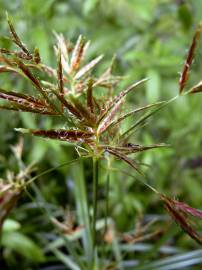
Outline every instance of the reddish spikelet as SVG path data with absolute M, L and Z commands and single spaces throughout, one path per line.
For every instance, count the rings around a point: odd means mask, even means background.
M 59 49 L 58 56 L 58 73 L 57 71 L 58 77 L 58 85 L 59 91 L 63 96 L 64 92 L 64 88 L 63 75 L 62 65 L 61 58 L 61 52 Z
M 41 94 L 47 102 L 53 109 L 54 110 L 57 112 L 58 112 L 58 110 L 54 104 L 50 99 L 48 96 L 47 92 L 45 90 L 41 85 L 40 81 L 34 76 L 26 65 L 18 59 L 17 58 L 16 62 L 18 66 L 22 71 L 27 78 L 31 81 L 36 88 Z M 62 113 L 60 112 L 59 112 L 60 114 Z
M 19 104 L 13 104 L 13 103 L 12 101 L 12 105 L 6 106 L 8 105 L 1 105 L 0 108 L 1 109 L 17 111 L 24 112 L 28 112 L 40 114 L 47 115 L 58 115 L 60 114 L 54 111 L 46 109 L 48 108 L 42 107 L 26 106 Z
M 10 101 L 12 103 L 13 107 L 3 106 L 0 108 L 15 110 L 20 110 L 28 112 L 32 112 L 36 113 L 52 115 L 56 115 L 57 113 L 51 109 L 52 108 L 43 102 L 45 101 L 38 99 L 34 98 L 34 97 L 23 94 L 10 91 L 6 91 L 2 89 L 0 89 L 0 99 L 2 99 Z
M 178 200 L 173 200 L 164 196 L 165 195 L 161 195 L 161 198 L 164 202 L 165 207 L 168 212 L 175 222 L 192 238 L 199 243 L 202 244 L 202 238 L 190 224 L 188 219 L 187 214 L 191 214 L 193 216 L 200 218 L 202 218 L 202 212 L 199 210 L 195 209 L 191 207 L 185 203 L 177 201 Z
M 180 95 L 183 91 L 185 86 L 187 81 L 188 81 L 189 77 L 189 73 L 191 65 L 193 61 L 194 55 L 197 45 L 199 41 L 200 36 L 202 29 L 202 25 L 200 24 L 197 29 L 192 40 L 191 46 L 190 46 L 185 63 L 183 69 L 182 73 L 179 80 L 179 87 Z
M 120 108 L 123 103 L 123 101 L 121 98 L 114 106 L 108 114 L 101 122 L 97 130 L 97 133 L 100 134 L 104 132 L 111 124 L 117 112 Z
M 70 72 L 75 72 L 79 67 L 83 56 L 84 50 L 84 46 L 85 44 L 82 36 L 79 36 L 78 40 L 77 41 L 73 51 L 72 54 L 70 66 Z
M 197 217 L 201 219 L 202 219 L 202 211 L 189 206 L 189 205 L 183 202 L 177 201 L 178 200 L 173 200 L 173 202 L 175 205 L 176 209 L 181 211 L 187 214 L 189 214 L 195 217 Z
M 64 71 L 68 74 L 70 69 L 69 64 L 69 58 L 68 56 L 70 48 L 69 47 L 63 35 L 61 34 L 59 34 L 55 33 L 55 34 L 57 41 L 57 47 L 55 47 L 56 54 L 57 53 L 59 49 L 61 52 L 61 60 Z
M 63 71 L 61 59 L 61 51 L 59 48 L 58 55 L 58 67 L 57 71 L 58 81 L 58 86 L 60 95 L 63 96 L 64 94 L 64 86 L 63 75 Z M 62 104 L 62 112 L 64 109 L 64 104 Z
M 86 65 L 77 72 L 74 78 L 77 79 L 79 79 L 93 68 L 96 64 L 100 62 L 100 61 L 103 57 L 103 55 L 101 55 L 99 56 L 91 61 L 91 62 Z
M 94 113 L 94 109 L 93 94 L 93 80 L 89 80 L 88 84 L 87 93 L 87 105 L 91 112 L 92 113 Z
M 60 140 L 65 141 L 71 141 L 69 142 L 76 141 L 80 142 L 90 139 L 94 134 L 90 132 L 88 132 L 77 130 L 66 130 L 62 129 L 54 130 L 56 129 L 52 129 L 50 130 L 29 130 L 30 133 L 36 136 L 46 137 L 47 138 Z
M 43 106 L 47 104 L 41 99 L 38 99 L 32 96 L 26 95 L 21 93 L 10 91 L 6 91 L 2 89 L 0 89 L 0 98 L 6 99 L 10 101 L 13 101 L 21 103 L 22 102 L 26 103 L 30 102 L 35 104 L 37 106 Z

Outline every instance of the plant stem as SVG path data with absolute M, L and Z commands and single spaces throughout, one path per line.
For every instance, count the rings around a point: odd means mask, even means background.
M 83 168 L 83 164 L 81 161 L 80 164 L 76 164 L 74 167 L 73 173 L 75 181 L 75 196 L 77 208 L 77 211 L 79 219 L 79 223 L 81 224 L 85 224 L 84 232 L 82 238 L 82 240 L 84 248 L 85 255 L 87 259 L 89 267 L 92 263 L 93 253 L 93 245 L 90 220 L 89 215 L 89 208 L 87 194 L 86 188 L 87 190 L 86 183 Z
M 109 199 L 110 183 L 110 173 L 109 171 L 107 176 L 106 183 L 106 194 L 105 209 L 105 225 L 104 234 L 106 234 L 108 227 L 107 229 L 108 225 L 107 222 L 109 214 Z
M 95 250 L 96 246 L 96 226 L 97 212 L 98 194 L 98 170 L 99 168 L 98 159 L 94 157 L 93 160 L 93 212 L 92 227 L 92 231 L 93 247 L 93 251 Z
M 107 243 L 105 242 L 105 238 L 108 228 L 109 209 L 109 199 L 110 183 L 110 162 L 108 159 L 108 167 L 106 179 L 105 191 L 106 195 L 105 202 L 105 210 L 104 225 L 103 240 L 102 257 L 105 258 L 106 253 L 106 249 Z
M 111 170 L 111 160 L 109 157 L 108 162 L 108 168 L 107 172 L 106 185 L 106 194 L 105 209 L 105 224 L 104 235 L 106 234 L 108 225 L 107 222 L 107 221 L 109 214 L 109 198 L 110 186 Z

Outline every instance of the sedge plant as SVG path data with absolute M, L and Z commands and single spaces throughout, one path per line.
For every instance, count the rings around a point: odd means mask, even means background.
M 192 94 L 202 91 L 202 83 L 200 82 L 190 90 L 185 91 L 191 64 L 193 60 L 195 49 L 198 42 L 201 30 L 200 25 L 194 36 L 179 83 L 179 95 L 167 101 L 158 102 L 133 109 L 128 111 L 125 103 L 126 97 L 141 88 L 148 79 L 143 79 L 133 83 L 117 94 L 116 89 L 122 77 L 113 75 L 112 71 L 114 60 L 108 68 L 99 76 L 93 75 L 93 71 L 102 59 L 103 54 L 85 64 L 85 55 L 90 44 L 80 35 L 74 46 L 67 42 L 62 34 L 55 34 L 57 43 L 54 48 L 57 60 L 57 68 L 50 67 L 42 62 L 39 50 L 30 51 L 18 36 L 9 17 L 8 22 L 12 41 L 17 49 L 12 50 L 0 49 L 0 73 L 11 73 L 17 77 L 21 77 L 29 81 L 34 87 L 36 94 L 31 95 L 11 90 L 0 89 L 0 99 L 4 101 L 0 106 L 1 110 L 10 110 L 18 112 L 26 112 L 43 115 L 47 117 L 54 117 L 59 121 L 56 128 L 46 130 L 42 129 L 32 129 L 16 128 L 17 131 L 41 137 L 71 143 L 77 152 L 78 159 L 69 164 L 88 158 L 92 160 L 93 190 L 93 197 L 90 207 L 86 189 L 87 187 L 83 174 L 75 179 L 76 192 L 81 195 L 76 205 L 80 212 L 80 224 L 77 231 L 82 232 L 82 249 L 84 249 L 85 258 L 80 258 L 70 240 L 73 226 L 69 226 L 62 224 L 55 219 L 51 218 L 51 214 L 47 213 L 51 221 L 57 226 L 65 230 L 67 235 L 66 239 L 69 252 L 73 258 L 73 262 L 67 261 L 63 254 L 58 251 L 54 250 L 57 256 L 72 269 L 107 269 L 107 262 L 101 260 L 100 244 L 97 238 L 97 229 L 99 225 L 97 221 L 98 213 L 99 173 L 102 160 L 106 160 L 108 165 L 107 180 L 109 185 L 111 165 L 114 159 L 122 160 L 135 170 L 138 175 L 144 176 L 140 163 L 129 156 L 133 154 L 157 148 L 167 147 L 167 144 L 160 143 L 149 145 L 142 145 L 132 142 L 132 136 L 136 130 L 144 125 L 147 119 L 181 95 Z M 169 198 L 141 180 L 141 182 L 155 192 L 163 202 L 169 214 L 192 238 L 201 243 L 201 238 L 188 222 L 187 214 L 202 218 L 201 211 L 190 207 L 186 204 Z M 132 126 L 124 130 L 121 124 L 129 117 L 138 116 L 141 112 L 145 113 L 136 120 Z M 39 177 L 44 173 L 27 180 L 26 187 Z M 109 224 L 106 216 L 105 227 Z M 105 199 L 108 203 L 108 192 Z M 105 94 L 100 97 L 100 92 Z

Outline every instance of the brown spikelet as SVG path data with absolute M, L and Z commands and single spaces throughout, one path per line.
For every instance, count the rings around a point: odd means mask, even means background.
M 116 114 L 120 108 L 123 103 L 123 101 L 121 98 L 114 106 L 100 123 L 98 129 L 97 128 L 97 133 L 100 134 L 107 130 L 107 129 L 111 124 Z
M 93 79 L 89 80 L 87 90 L 87 105 L 91 112 L 92 113 L 94 113 L 94 109 L 93 94 L 93 80 L 91 80 Z
M 21 111 L 38 113 L 40 114 L 57 115 L 57 113 L 56 112 L 52 110 L 53 109 L 42 100 L 34 97 L 23 94 L 10 91 L 6 91 L 2 89 L 0 89 L 0 99 L 3 99 L 8 101 L 11 102 L 12 107 L 8 106 L 1 106 L 2 109 L 6 109 L 17 110 Z
M 58 81 L 58 87 L 60 95 L 63 96 L 64 94 L 64 86 L 63 75 L 63 71 L 61 59 L 61 51 L 59 48 L 58 53 L 58 67 L 57 71 Z M 62 102 L 62 112 L 64 109 L 64 105 Z
M 90 139 L 94 134 L 90 132 L 87 132 L 79 130 L 71 130 L 59 129 L 41 130 L 36 130 L 28 129 L 30 130 L 22 129 L 16 129 L 24 133 L 30 133 L 36 136 L 44 137 L 46 138 L 72 142 L 76 141 L 81 142 Z
M 202 219 L 202 211 L 192 207 L 185 203 L 177 200 L 172 200 L 172 201 L 175 205 L 175 207 L 176 209 L 181 211 L 187 214 L 189 214 L 195 217 L 197 217 L 201 219 Z
M 62 34 L 54 33 L 56 37 L 57 41 L 57 47 L 55 47 L 56 54 L 58 54 L 58 50 L 62 51 L 61 52 L 61 60 L 64 71 L 68 74 L 70 70 L 69 61 L 69 49 L 70 49 L 67 43 L 67 42 Z
M 197 45 L 199 41 L 200 36 L 202 29 L 202 24 L 199 24 L 199 25 L 196 31 L 192 40 L 192 42 L 187 55 L 187 58 L 186 58 L 182 73 L 179 80 L 179 89 L 180 93 L 182 93 L 187 82 L 189 78 L 189 73 L 191 65 L 193 61 L 194 55 Z
M 10 101 L 12 101 L 19 102 L 19 103 L 24 101 L 24 103 L 32 102 L 33 103 L 37 106 L 43 106 L 47 104 L 41 99 L 35 98 L 35 97 L 20 93 L 11 91 L 6 91 L 2 89 L 0 89 L 0 98 L 6 99 Z
M 84 50 L 84 44 L 85 46 L 84 40 L 82 36 L 79 36 L 79 37 L 73 50 L 71 59 L 70 68 L 71 73 L 72 71 L 75 72 L 80 66 L 81 61 L 83 56 Z
M 79 79 L 93 68 L 96 64 L 100 62 L 100 61 L 103 57 L 103 55 L 101 55 L 99 56 L 91 61 L 91 62 L 86 65 L 77 72 L 74 78 L 77 79 Z
M 41 94 L 47 102 L 52 108 L 54 111 L 60 114 L 62 114 L 62 113 L 55 105 L 49 97 L 46 91 L 42 86 L 40 82 L 32 73 L 29 69 L 23 62 L 18 59 L 16 59 L 16 62 L 19 68 L 23 73 L 32 83 L 35 87 Z
M 174 200 L 164 196 L 165 195 L 161 195 L 161 199 L 163 200 L 165 207 L 169 214 L 176 223 L 192 238 L 197 242 L 201 244 L 202 244 L 202 236 L 199 235 L 196 230 L 190 223 L 189 218 L 188 220 L 187 214 L 191 215 L 195 217 L 202 218 L 202 211 L 195 209 L 191 207 L 185 203 Z

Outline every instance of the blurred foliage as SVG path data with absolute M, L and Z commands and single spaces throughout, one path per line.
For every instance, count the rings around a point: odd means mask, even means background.
M 105 57 L 97 72 L 102 71 L 116 53 L 117 59 L 115 68 L 116 74 L 125 76 L 120 89 L 133 81 L 145 77 L 150 77 L 145 89 L 136 93 L 130 100 L 128 106 L 153 102 L 162 99 L 167 99 L 176 95 L 178 91 L 178 79 L 194 30 L 201 19 L 202 2 L 193 0 L 81 0 L 52 0 L 40 1 L 16 0 L 10 1 L 0 0 L 0 25 L 1 47 L 10 47 L 11 45 L 6 37 L 8 33 L 5 11 L 9 13 L 12 18 L 19 36 L 31 47 L 39 46 L 44 62 L 56 66 L 53 55 L 54 36 L 52 31 L 61 32 L 70 40 L 75 41 L 80 33 L 92 41 L 89 54 L 90 59 L 104 52 Z M 137 132 L 135 141 L 147 144 L 162 142 L 172 144 L 169 149 L 161 149 L 139 155 L 140 160 L 150 165 L 146 172 L 148 182 L 159 190 L 188 202 L 195 207 L 200 208 L 202 203 L 201 188 L 202 156 L 201 152 L 202 142 L 201 107 L 201 98 L 199 94 L 189 97 L 182 97 L 155 115 L 147 126 Z M 32 202 L 28 196 L 24 196 L 17 207 L 12 213 L 13 225 L 6 225 L 12 232 L 8 234 L 6 228 L 3 236 L 2 243 L 4 250 L 1 262 L 1 269 L 15 269 L 16 262 L 20 269 L 47 269 L 46 265 L 52 265 L 57 269 L 64 269 L 56 258 L 58 254 L 46 252 L 45 248 L 50 240 L 55 240 L 56 235 L 36 203 Z M 156 196 L 143 188 L 131 177 L 115 171 L 110 184 L 110 211 L 118 229 L 123 232 L 133 230 L 138 215 L 145 215 L 146 220 L 156 216 L 161 220 L 162 225 L 166 218 L 162 206 L 158 205 Z M 2 111 L 0 115 L 1 122 L 0 137 L 0 174 L 4 175 L 8 168 L 16 169 L 10 146 L 16 143 L 19 135 L 14 131 L 14 127 L 34 128 L 38 127 L 49 128 L 54 124 L 48 119 L 42 119 L 27 113 L 19 115 L 12 112 Z M 52 173 L 44 176 L 38 180 L 37 184 L 46 202 L 48 208 L 54 212 L 55 216 L 60 216 L 67 204 L 75 210 L 75 199 L 71 192 L 75 190 L 73 178 L 76 174 L 68 168 L 64 167 Z M 36 161 L 39 172 L 55 166 L 76 156 L 74 149 L 66 144 L 38 138 L 25 137 L 25 144 L 24 157 L 25 162 Z M 142 244 L 143 254 L 140 250 L 140 261 L 159 259 L 159 251 L 165 244 L 188 252 L 199 247 L 172 224 L 168 229 L 155 243 L 148 241 L 149 249 Z M 16 81 L 14 77 L 3 75 L 0 79 L 2 89 L 31 91 L 25 81 Z M 202 66 L 201 59 L 202 51 L 198 50 L 191 73 L 190 86 L 201 80 Z M 104 179 L 101 183 L 99 203 L 101 215 L 105 199 L 105 187 Z M 189 264 L 183 264 L 178 268 L 164 268 L 161 263 L 158 269 L 184 269 L 191 266 L 187 269 L 202 269 Z M 84 167 L 89 186 L 91 192 L 91 176 L 88 169 L 92 165 L 87 162 Z M 116 168 L 127 170 L 126 166 L 118 162 Z M 147 266 L 127 269 L 155 269 Z M 35 197 L 43 204 L 39 194 L 30 194 Z M 135 259 L 132 252 L 126 260 Z M 130 125 L 133 119 L 129 119 L 126 125 Z M 40 268 L 36 265 L 44 261 Z M 46 257 L 41 253 L 43 248 L 45 252 Z M 20 263 L 19 258 L 24 258 Z

